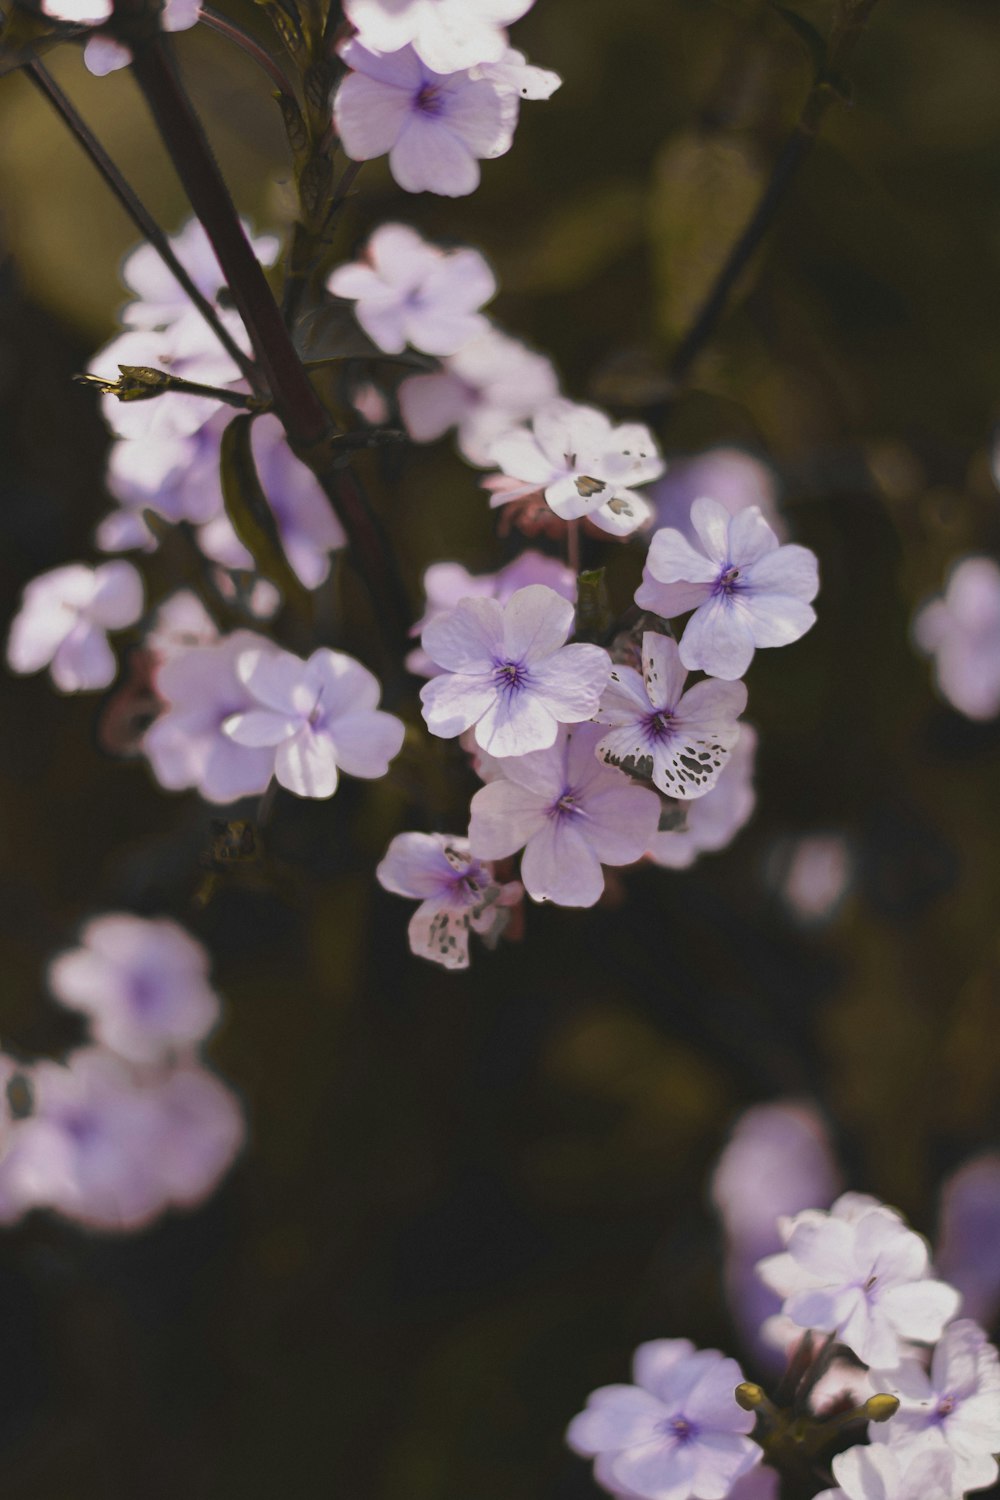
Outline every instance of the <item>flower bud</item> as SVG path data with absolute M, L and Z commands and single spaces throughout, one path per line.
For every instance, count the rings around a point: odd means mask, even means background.
M 898 1411 L 900 1403 L 898 1397 L 885 1393 L 879 1393 L 869 1398 L 862 1409 L 862 1413 L 867 1420 L 880 1423 L 887 1421 Z

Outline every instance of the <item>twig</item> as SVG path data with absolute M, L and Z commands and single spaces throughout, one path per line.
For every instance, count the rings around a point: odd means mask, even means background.
M 202 21 L 210 28 L 234 42 L 266 73 L 281 94 L 295 98 L 294 88 L 275 60 L 270 55 L 249 33 L 209 6 L 203 6 L 200 13 Z

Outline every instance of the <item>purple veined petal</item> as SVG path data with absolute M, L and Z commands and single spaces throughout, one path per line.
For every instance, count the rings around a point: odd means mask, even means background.
M 564 646 L 573 629 L 575 613 L 572 603 L 546 585 L 532 584 L 514 592 L 503 609 L 503 659 L 523 663 L 539 662 Z
M 329 798 L 335 793 L 338 782 L 338 772 L 333 743 L 327 736 L 315 733 L 307 724 L 292 738 L 283 742 L 278 748 L 275 757 L 274 774 L 279 784 L 299 796 L 322 799 Z
M 614 781 L 604 789 L 587 794 L 584 805 L 586 815 L 585 838 L 601 863 L 617 866 L 630 864 L 641 858 L 649 848 L 657 830 L 660 812 L 660 802 L 656 793 L 646 788 L 634 785 L 620 773 L 614 773 Z
M 532 485 L 545 486 L 552 481 L 557 471 L 541 447 L 535 435 L 526 427 L 516 427 L 492 444 L 490 452 L 490 461 L 496 464 L 505 475 L 528 482 Z
M 633 1355 L 632 1372 L 636 1384 L 662 1401 L 665 1383 L 676 1366 L 694 1354 L 696 1346 L 688 1339 L 656 1339 L 640 1344 Z
M 63 692 L 93 691 L 107 687 L 114 680 L 117 668 L 116 658 L 103 631 L 85 620 L 80 620 L 57 648 L 51 663 L 50 671 L 53 682 Z
M 688 673 L 680 659 L 677 642 L 670 637 L 653 631 L 645 631 L 642 638 L 642 668 L 645 691 L 651 706 L 656 709 L 674 711 L 681 699 Z
M 352 714 L 377 708 L 381 694 L 381 686 L 373 673 L 347 654 L 319 647 L 306 662 L 305 680 L 310 690 L 310 701 L 318 696 L 325 720 L 335 719 L 341 714 Z
M 559 905 L 573 907 L 590 907 L 596 903 L 604 890 L 604 878 L 600 863 L 580 826 L 571 818 L 548 817 L 542 828 L 528 841 L 521 863 L 521 878 L 527 892 L 536 901 L 550 900 Z
M 434 897 L 439 898 L 442 887 L 450 881 L 454 872 L 443 850 L 441 836 L 417 832 L 407 832 L 394 837 L 376 871 L 376 877 L 383 888 L 397 895 L 425 900 Z
M 413 953 L 437 963 L 450 970 L 461 970 L 469 967 L 469 914 L 456 913 L 433 897 L 424 901 L 413 914 L 408 925 L 409 946 Z
M 390 763 L 401 750 L 405 734 L 405 726 L 401 720 L 386 712 L 365 710 L 340 716 L 328 727 L 328 734 L 334 743 L 336 761 L 343 772 L 364 779 L 376 779 L 386 774 Z
M 646 567 L 649 573 L 658 583 L 713 584 L 719 575 L 719 564 L 694 548 L 682 533 L 672 528 L 663 528 L 653 534 L 648 553 Z
M 631 724 L 649 713 L 650 706 L 642 675 L 632 667 L 616 664 L 612 668 L 610 678 L 602 694 L 600 708 L 594 718 L 597 723 L 611 725 Z
M 946 1323 L 958 1313 L 961 1302 L 960 1294 L 953 1288 L 932 1278 L 891 1287 L 882 1294 L 880 1304 L 901 1337 L 933 1344 L 940 1338 Z
M 586 644 L 572 644 L 562 648 L 531 668 L 531 693 L 538 697 L 559 723 L 575 723 L 591 719 L 598 710 L 602 693 L 609 679 L 611 667 L 610 658 L 603 648 Z
M 447 670 L 466 673 L 491 672 L 496 662 L 505 659 L 505 617 L 503 609 L 495 599 L 470 597 L 462 600 L 450 613 L 433 618 L 422 632 L 421 641 L 423 648 L 433 661 Z
M 510 150 L 518 117 L 518 102 L 501 94 L 489 80 L 464 77 L 453 75 L 442 83 L 440 95 L 447 128 L 475 156 L 482 159 L 494 159 Z
M 368 49 L 356 38 L 339 45 L 337 50 L 344 63 L 354 72 L 399 90 L 404 90 L 411 96 L 419 90 L 425 80 L 425 69 L 412 47 L 406 46 L 390 51 Z
M 94 572 L 94 595 L 86 611 L 91 620 L 106 630 L 127 628 L 139 619 L 144 607 L 144 588 L 141 576 L 130 563 L 122 561 L 103 564 Z
M 276 746 L 297 733 L 302 724 L 301 715 L 288 716 L 269 709 L 253 709 L 246 712 L 232 714 L 223 723 L 223 733 L 236 744 L 251 748 Z
M 719 595 L 700 607 L 689 619 L 680 642 L 680 660 L 691 670 L 699 669 L 712 676 L 731 681 L 742 678 L 754 656 L 755 641 L 748 615 L 739 599 Z
M 391 152 L 411 117 L 413 96 L 398 87 L 391 86 L 360 73 L 351 73 L 341 82 L 334 99 L 334 118 L 345 154 L 354 161 L 367 161 Z
M 532 692 L 523 689 L 515 692 L 494 692 L 493 700 L 475 725 L 476 743 L 489 754 L 499 758 L 523 755 L 533 751 L 544 750 L 555 744 L 560 726 L 544 701 Z
M 523 789 L 536 794 L 545 801 L 546 807 L 557 800 L 571 780 L 567 766 L 570 737 L 565 727 L 560 726 L 554 746 L 496 762 L 499 774 Z
M 794 544 L 787 544 L 771 551 L 749 566 L 748 580 L 754 595 L 758 594 L 787 596 L 807 604 L 814 599 L 819 589 L 818 561 L 814 553 L 808 548 Z
M 664 1419 L 664 1408 L 653 1396 L 634 1386 L 619 1385 L 600 1388 L 591 1394 L 586 1408 L 573 1419 L 567 1431 L 566 1442 L 573 1451 L 585 1457 L 592 1457 L 602 1452 L 619 1450 L 650 1441 L 657 1433 L 657 1424 Z
M 508 780 L 497 780 L 481 788 L 472 798 L 470 812 L 469 842 L 473 855 L 485 859 L 499 859 L 514 854 L 546 827 L 548 799 Z
M 307 689 L 303 691 L 304 662 L 289 652 L 268 647 L 250 647 L 238 656 L 235 664 L 237 678 L 258 703 L 279 713 L 295 717 L 312 708 L 314 695 Z
M 440 120 L 423 116 L 411 109 L 389 154 L 390 169 L 395 180 L 405 191 L 414 193 L 426 191 L 449 197 L 465 196 L 476 190 L 480 180 L 479 164 L 471 149 Z
M 615 1481 L 648 1500 L 690 1500 L 697 1460 L 695 1444 L 674 1444 L 660 1437 L 651 1442 L 633 1447 L 618 1454 L 611 1462 L 610 1471 Z
M 730 542 L 729 529 L 732 518 L 729 511 L 719 502 L 708 497 L 700 497 L 693 502 L 690 516 L 691 524 L 709 559 L 715 566 L 714 571 L 718 573 L 719 567 L 736 561 L 730 555 Z
M 439 439 L 451 428 L 460 424 L 474 407 L 474 395 L 460 379 L 447 371 L 411 376 L 401 383 L 398 393 L 401 415 L 408 434 L 415 442 L 429 442 Z
M 491 676 L 483 674 L 478 677 L 443 675 L 431 678 L 420 690 L 423 717 L 431 733 L 449 739 L 462 733 L 478 721 L 496 701 L 497 690 Z
M 589 518 L 591 523 L 608 534 L 621 537 L 630 535 L 648 523 L 654 514 L 652 507 L 633 490 L 618 488 L 610 499 L 591 512 Z
M 698 608 L 711 597 L 712 585 L 708 583 L 679 583 L 663 584 L 653 577 L 647 566 L 644 570 L 643 579 L 634 596 L 636 604 L 659 615 L 666 620 Z
M 769 555 L 773 555 L 779 548 L 778 539 L 758 505 L 748 505 L 731 517 L 728 530 L 728 561 L 741 569 L 752 567 Z

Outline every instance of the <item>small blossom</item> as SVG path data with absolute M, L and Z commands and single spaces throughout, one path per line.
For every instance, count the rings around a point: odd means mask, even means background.
M 121 312 L 122 322 L 129 328 L 163 329 L 183 318 L 187 319 L 194 309 L 188 295 L 152 246 L 143 242 L 126 256 L 121 269 L 122 279 L 134 298 Z M 170 247 L 200 292 L 222 312 L 219 296 L 227 284 L 207 234 L 199 220 L 191 217 L 177 233 L 169 237 Z M 249 222 L 244 219 L 241 223 L 255 256 L 264 267 L 272 266 L 277 257 L 281 243 L 276 235 L 255 235 Z
M 124 629 L 138 621 L 144 606 L 142 578 L 128 562 L 111 562 L 95 567 L 73 563 L 38 576 L 25 587 L 20 611 L 12 623 L 7 645 L 7 662 L 14 672 L 28 674 L 49 666 L 53 682 L 62 692 L 94 691 L 108 686 L 114 679 L 117 663 L 107 639 L 107 631 Z
M 1000 1154 L 988 1153 L 970 1160 L 946 1180 L 941 1192 L 936 1260 L 941 1276 L 961 1293 L 963 1312 L 988 1327 L 993 1326 L 1000 1308 Z
M 120 366 L 154 368 L 181 379 L 215 387 L 241 389 L 242 371 L 205 321 L 193 308 L 162 328 L 128 327 L 91 357 L 89 372 L 110 383 L 120 379 Z M 231 407 L 220 410 L 221 404 L 215 397 L 173 391 L 149 400 L 123 401 L 110 392 L 101 397 L 101 414 L 115 436 L 162 445 L 194 434 L 214 417 L 222 418 L 222 426 L 234 416 Z M 229 310 L 219 314 L 239 344 L 247 345 L 247 336 L 235 313 Z M 157 451 L 149 461 L 166 469 L 170 454 Z
M 523 892 L 519 882 L 497 884 L 490 865 L 470 856 L 468 839 L 446 835 L 411 832 L 395 836 L 375 873 L 385 890 L 421 901 L 408 926 L 411 952 L 455 970 L 469 967 L 469 930 L 490 934 L 509 907 L 520 901 Z
M 285 651 L 252 649 L 239 658 L 235 668 L 254 705 L 225 719 L 224 733 L 238 745 L 249 748 L 268 747 L 274 755 L 274 773 L 279 784 L 302 797 L 328 798 L 336 792 L 339 770 L 366 779 L 382 777 L 402 746 L 406 727 L 394 716 L 376 709 L 382 692 L 375 676 L 346 654 L 320 648 L 306 661 Z
M 208 956 L 204 948 L 177 924 L 167 919 L 150 920 L 122 913 L 100 917 L 88 923 L 81 934 L 81 946 L 54 959 L 48 977 L 51 992 L 65 1005 L 89 1015 L 95 1039 L 132 1063 L 158 1062 L 167 1051 L 201 1042 L 218 1021 L 219 1000 L 208 981 Z
M 888 1423 L 869 1425 L 871 1441 L 885 1443 L 897 1450 L 903 1463 L 915 1452 L 950 1452 L 955 1460 L 962 1490 L 976 1490 L 992 1486 L 999 1476 L 996 1454 L 1000 1449 L 1000 1358 L 981 1328 L 972 1320 L 962 1319 L 950 1324 L 934 1349 L 929 1374 L 917 1359 L 905 1359 L 895 1372 L 875 1372 L 872 1379 L 878 1389 L 897 1396 L 901 1407 Z
M 933 659 L 937 688 L 952 706 L 971 719 L 986 721 L 1000 714 L 1000 566 L 989 557 L 970 557 L 951 568 L 944 595 L 925 604 L 914 619 L 913 636 L 920 649 Z
M 488 466 L 493 443 L 557 395 L 558 379 L 550 360 L 492 327 L 487 332 L 462 347 L 454 356 L 444 359 L 442 371 L 411 376 L 401 383 L 398 394 L 401 415 L 409 436 L 416 442 L 432 442 L 457 427 L 459 451 L 471 463 L 481 467 Z
M 599 528 L 615 535 L 627 535 L 650 519 L 652 509 L 630 486 L 647 483 L 663 472 L 664 465 L 650 431 L 639 423 L 615 427 L 601 411 L 560 399 L 541 409 L 530 428 L 516 429 L 495 441 L 490 456 L 506 477 L 521 481 L 521 488 L 499 491 L 490 502 L 492 508 L 541 490 L 548 505 L 564 521 L 588 516 Z
M 161 664 L 179 652 L 199 646 L 218 644 L 219 631 L 198 596 L 188 590 L 178 590 L 167 598 L 156 611 L 152 628 L 146 636 L 145 644 Z
M 804 925 L 817 925 L 831 920 L 839 910 L 850 886 L 852 861 L 848 842 L 839 834 L 816 834 L 777 843 L 769 863 L 784 902 L 796 919 Z
M 424 718 L 432 734 L 451 739 L 475 724 L 477 744 L 494 756 L 518 756 L 553 745 L 560 725 L 590 719 L 596 711 L 611 670 L 610 658 L 600 647 L 584 644 L 565 645 L 574 627 L 574 606 L 544 584 L 517 590 L 504 606 L 494 599 L 464 599 L 450 614 L 433 619 L 423 632 L 422 644 L 427 654 L 445 673 L 428 681 L 421 690 Z
M 684 692 L 687 673 L 679 661 L 676 641 L 655 632 L 644 632 L 642 640 L 642 674 L 627 666 L 614 666 L 596 718 L 598 723 L 614 727 L 599 742 L 596 753 L 609 765 L 630 765 L 640 774 L 650 774 L 655 786 L 668 795 L 679 798 L 700 798 L 712 789 L 741 733 L 738 718 L 746 706 L 747 694 L 745 684 L 705 681 Z
M 496 281 L 485 259 L 474 249 L 443 251 L 428 243 L 415 231 L 401 224 L 386 224 L 371 235 L 364 260 L 337 268 L 328 279 L 327 287 L 334 295 L 355 301 L 357 321 L 373 341 L 386 353 L 400 353 L 407 345 L 436 356 L 453 355 L 467 342 L 487 331 L 489 324 L 479 311 L 496 293 Z
M 815 1500 L 961 1500 L 962 1492 L 951 1455 L 941 1453 L 923 1453 L 912 1455 L 879 1445 L 867 1447 L 855 1446 L 833 1457 L 832 1468 L 840 1488 L 823 1491 Z
M 756 730 L 744 723 L 737 742 L 712 789 L 704 796 L 689 802 L 683 809 L 683 822 L 657 832 L 649 848 L 650 858 L 660 866 L 673 869 L 687 869 L 702 853 L 716 852 L 728 846 L 752 816 L 756 801 L 753 779 L 757 745 Z
M 595 1476 L 607 1489 L 645 1500 L 723 1500 L 732 1493 L 734 1484 L 761 1460 L 761 1450 L 748 1435 L 756 1422 L 753 1413 L 741 1410 L 733 1393 L 744 1377 L 737 1363 L 714 1350 L 696 1350 L 690 1341 L 662 1339 L 638 1346 L 633 1367 L 635 1384 L 603 1387 L 591 1394 L 586 1409 L 571 1422 L 566 1439 L 573 1451 L 596 1459 Z
M 780 540 L 785 540 L 785 527 L 778 507 L 777 484 L 774 472 L 765 462 L 738 448 L 720 447 L 686 458 L 672 459 L 666 473 L 649 492 L 648 497 L 656 511 L 656 526 L 678 529 L 696 547 L 699 540 L 691 522 L 691 507 L 701 496 L 710 496 L 721 504 L 733 516 L 752 505 L 760 508 L 766 520 Z
M 693 610 L 680 642 L 680 657 L 685 666 L 728 681 L 743 677 L 757 648 L 786 645 L 802 637 L 817 618 L 810 602 L 819 589 L 815 554 L 798 545 L 781 545 L 757 506 L 749 506 L 732 517 L 723 505 L 711 498 L 696 499 L 690 515 L 699 543 L 693 546 L 680 531 L 668 528 L 656 532 L 651 542 L 643 581 L 635 596 L 637 604 L 668 618 Z
M 346 155 L 358 162 L 388 154 L 390 171 L 400 187 L 409 192 L 429 191 L 452 198 L 474 192 L 480 180 L 479 159 L 500 157 L 510 148 L 517 121 L 517 98 L 485 77 L 474 77 L 467 71 L 439 73 L 428 67 L 410 46 L 380 56 L 355 40 L 340 47 L 340 54 L 351 70 L 338 88 L 334 101 L 334 119 Z
M 806 1209 L 782 1226 L 786 1252 L 763 1259 L 758 1268 L 764 1282 L 784 1298 L 784 1313 L 799 1326 L 833 1334 L 865 1364 L 884 1370 L 894 1369 L 901 1359 L 904 1341 L 934 1343 L 959 1308 L 959 1294 L 951 1287 L 930 1277 L 927 1243 L 907 1227 L 895 1211 L 858 1195 L 843 1195 L 828 1214 Z
M 170 1070 L 155 1088 L 154 1097 L 158 1112 L 158 1135 L 155 1171 L 165 1203 L 187 1208 L 195 1207 L 209 1195 L 232 1164 L 244 1142 L 247 1129 L 242 1111 L 233 1091 L 205 1067 L 190 1063 Z
M 560 905 L 587 907 L 595 905 L 605 887 L 602 865 L 629 865 L 642 856 L 655 832 L 659 809 L 657 794 L 632 782 L 624 773 L 604 765 L 594 755 L 601 728 L 587 724 L 572 730 L 561 730 L 553 747 L 499 762 L 504 775 L 487 783 L 472 799 L 469 837 L 472 852 L 483 859 L 500 859 L 524 849 L 520 874 L 527 892 L 536 901 L 550 900 Z
M 131 48 L 111 36 L 100 34 L 89 38 L 84 50 L 84 61 L 89 71 L 96 76 L 103 76 L 129 65 L 132 60 Z M 175 32 L 189 29 L 196 24 L 200 16 L 201 0 L 164 0 L 159 17 L 159 25 L 164 32 Z M 59 5 L 73 4 L 73 0 L 58 0 Z
M 344 13 L 357 29 L 364 45 L 378 52 L 391 52 L 410 44 L 427 65 L 444 73 L 468 68 L 478 63 L 500 61 L 506 49 L 505 25 L 521 18 L 531 7 L 535 0 L 345 0 Z

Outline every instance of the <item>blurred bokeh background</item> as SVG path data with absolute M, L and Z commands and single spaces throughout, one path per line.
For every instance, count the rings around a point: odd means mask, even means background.
M 930 1235 L 941 1178 L 972 1153 L 999 1143 L 1000 724 L 971 725 L 941 703 L 909 639 L 911 614 L 957 555 L 1000 552 L 1000 503 L 989 465 L 1000 386 L 1000 15 L 995 0 L 884 0 L 851 66 L 853 103 L 836 109 L 710 349 L 669 413 L 661 401 L 664 364 L 798 112 L 811 80 L 809 53 L 770 7 L 747 0 L 539 0 L 513 39 L 566 81 L 550 104 L 526 105 L 515 144 L 470 199 L 406 198 L 379 163 L 365 170 L 340 232 L 345 256 L 385 217 L 480 246 L 498 266 L 501 322 L 555 358 L 570 394 L 653 420 L 669 457 L 735 444 L 773 464 L 788 531 L 820 554 L 819 624 L 801 643 L 753 662 L 749 716 L 760 732 L 757 815 L 731 848 L 685 871 L 630 871 L 617 898 L 588 913 L 531 908 L 524 942 L 476 954 L 468 975 L 444 974 L 406 952 L 408 905 L 378 890 L 371 872 L 392 831 L 417 824 L 403 792 L 347 784 L 330 807 L 278 799 L 267 858 L 197 903 L 214 814 L 193 796 L 160 793 L 144 765 L 101 750 L 94 697 L 59 698 L 46 679 L 0 678 L 1 1041 L 18 1056 L 60 1055 L 80 1034 L 44 994 L 44 965 L 91 913 L 115 909 L 174 914 L 210 946 L 228 1009 L 211 1057 L 246 1102 L 250 1147 L 211 1203 L 130 1237 L 96 1236 L 39 1215 L 0 1233 L 0 1486 L 9 1500 L 267 1500 L 294 1495 L 359 1500 L 582 1500 L 597 1493 L 561 1433 L 591 1387 L 623 1378 L 638 1340 L 680 1334 L 745 1357 L 720 1289 L 721 1245 L 705 1182 L 734 1119 L 750 1103 L 793 1095 L 825 1110 L 849 1183 L 899 1205 Z M 93 395 L 70 380 L 116 327 L 120 261 L 135 235 L 71 139 L 21 79 L 0 81 L 0 592 L 6 621 L 28 577 L 92 552 L 106 440 Z M 222 39 L 198 29 L 176 45 L 241 208 L 261 227 L 283 225 L 289 208 L 281 124 L 261 75 Z M 368 468 L 415 592 L 425 564 L 447 556 L 484 570 L 501 557 L 475 476 L 445 442 Z M 129 77 L 90 78 L 70 47 L 50 65 L 164 224 L 179 228 L 186 210 Z M 811 916 L 787 896 L 800 839 L 835 836 L 848 888 L 830 907 L 809 882 Z M 624 606 L 639 560 L 622 551 L 612 581 Z M 266 36 L 251 4 L 228 0 L 231 13 Z M 825 28 L 825 0 L 799 0 L 799 11 Z

